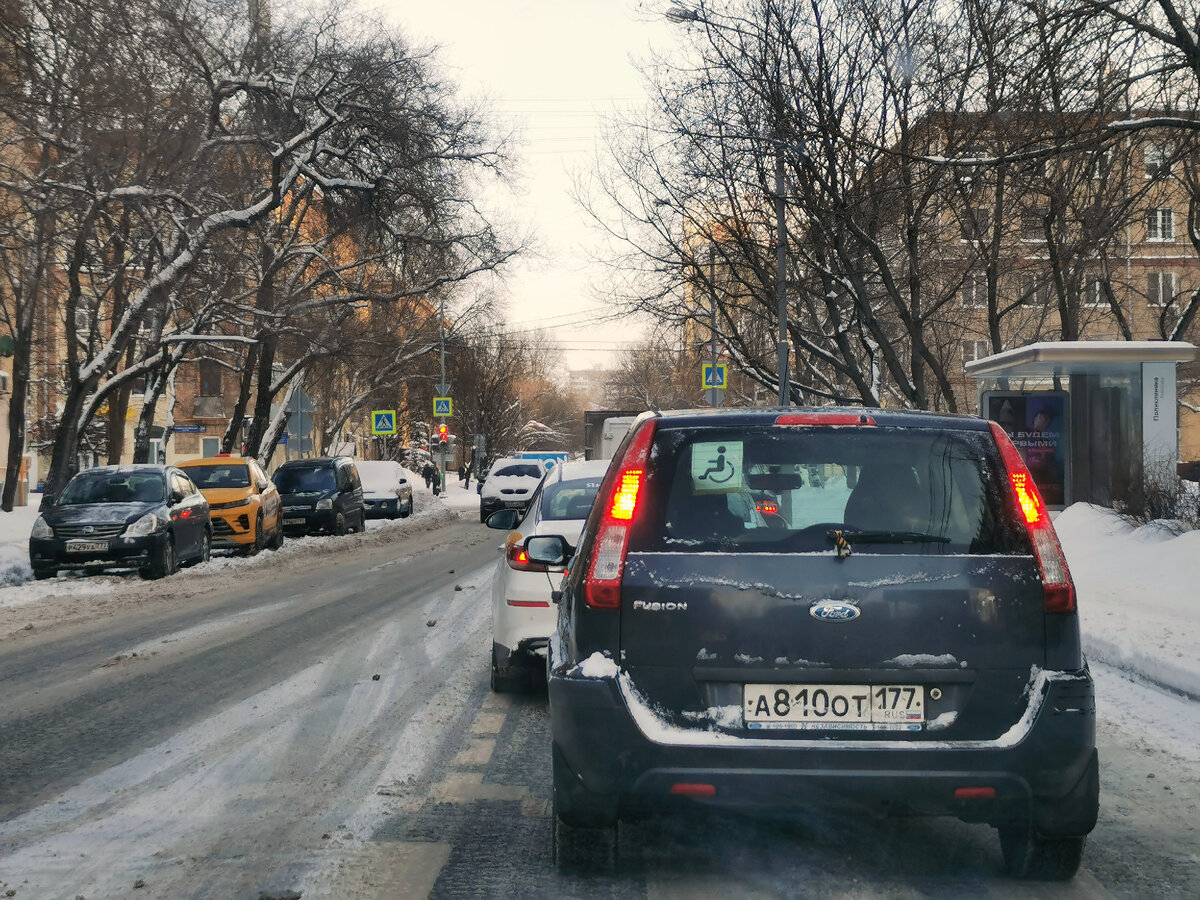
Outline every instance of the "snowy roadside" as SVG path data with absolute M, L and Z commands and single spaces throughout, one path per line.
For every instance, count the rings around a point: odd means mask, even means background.
M 1176 535 L 1157 525 L 1132 528 L 1109 509 L 1076 503 L 1054 520 L 1078 590 L 1082 632 L 1089 659 L 1193 698 L 1200 698 L 1200 595 L 1200 531 Z M 409 473 L 415 486 L 416 513 L 408 519 L 370 521 L 366 533 L 334 541 L 321 537 L 289 539 L 282 550 L 253 557 L 220 556 L 190 571 L 204 573 L 254 566 L 285 565 L 294 554 L 343 553 L 349 540 L 354 545 L 394 539 L 411 530 L 427 529 L 460 516 L 476 515 L 479 501 L 474 484 L 467 490 L 454 478 L 448 478 L 446 492 L 435 498 L 418 476 Z M 51 597 L 69 596 L 79 605 L 103 596 L 108 605 L 129 587 L 129 576 L 65 577 L 46 582 L 33 582 L 27 555 L 28 534 L 37 515 L 36 494 L 31 505 L 0 516 L 0 608 L 30 606 Z

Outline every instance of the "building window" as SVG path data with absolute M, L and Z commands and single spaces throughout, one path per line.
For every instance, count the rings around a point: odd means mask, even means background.
M 1045 242 L 1045 236 L 1044 221 L 1045 211 L 1034 211 L 1021 215 L 1021 240 L 1027 242 Z
M 75 325 L 75 332 L 79 335 L 85 335 L 90 332 L 91 324 L 91 319 L 88 308 L 82 306 L 76 306 L 74 317 Z
M 1029 306 L 1045 306 L 1050 302 L 1051 286 L 1049 282 L 1032 273 L 1027 273 L 1022 276 L 1019 301 Z
M 988 284 L 986 275 L 977 273 L 970 273 L 965 276 L 960 291 L 960 296 L 963 307 L 983 309 L 987 308 Z
M 1111 175 L 1113 158 L 1112 150 L 1104 150 L 1095 153 L 1092 158 L 1092 177 L 1095 179 L 1106 179 Z
M 1084 280 L 1082 301 L 1084 305 L 1090 308 L 1109 308 L 1108 286 L 1107 281 L 1101 276 L 1090 276 Z
M 990 217 L 987 210 L 972 207 L 968 207 L 964 212 L 960 223 L 962 241 L 980 240 L 984 239 L 990 230 Z
M 1174 272 L 1148 272 L 1147 277 L 1147 301 L 1149 306 L 1164 307 L 1170 304 L 1176 293 Z
M 1169 158 L 1170 154 L 1170 145 L 1165 142 L 1151 142 L 1145 145 L 1144 152 L 1145 176 L 1149 179 L 1163 177 L 1170 174 L 1171 167 Z
M 991 354 L 990 342 L 986 340 L 969 339 L 962 341 L 963 360 L 964 364 L 980 359 Z
M 1174 217 L 1173 210 L 1169 208 L 1156 208 L 1150 210 L 1147 216 L 1146 235 L 1147 241 L 1166 242 L 1173 242 L 1175 238 L 1174 227 Z
M 222 365 L 212 360 L 201 360 L 199 364 L 199 372 L 200 382 L 198 396 L 207 397 L 217 397 L 222 395 Z
M 201 455 L 206 458 L 215 457 L 220 451 L 220 438 L 216 437 L 201 437 Z

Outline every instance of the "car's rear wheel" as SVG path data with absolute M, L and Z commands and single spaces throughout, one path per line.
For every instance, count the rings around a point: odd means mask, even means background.
M 284 533 L 281 518 L 277 517 L 277 521 L 276 528 L 267 547 L 273 551 L 278 550 L 283 546 L 284 540 Z
M 561 872 L 579 871 L 600 872 L 613 870 L 617 861 L 618 839 L 617 807 L 615 800 L 588 792 L 566 765 L 557 744 L 552 744 L 552 826 L 551 845 L 552 861 Z
M 256 555 L 262 551 L 266 545 L 266 541 L 264 533 L 264 523 L 261 509 L 256 516 L 254 541 L 249 548 L 249 555 Z
M 493 642 L 491 661 L 491 677 L 490 682 L 491 690 L 495 693 L 523 693 L 529 690 L 531 681 L 528 673 L 523 669 L 510 667 L 501 669 L 498 665 L 498 646 Z
M 1030 824 L 1012 824 L 997 828 L 1007 873 L 1015 877 L 1032 880 L 1053 881 L 1069 880 L 1075 875 L 1081 863 L 1086 837 L 1047 837 L 1039 835 Z
M 157 579 L 169 576 L 178 571 L 179 565 L 173 538 L 168 537 L 158 554 L 156 559 L 138 572 L 142 577 L 148 579 Z
M 192 564 L 199 564 L 211 560 L 212 540 L 211 532 L 206 528 L 203 534 L 200 550 L 197 556 L 192 562 Z

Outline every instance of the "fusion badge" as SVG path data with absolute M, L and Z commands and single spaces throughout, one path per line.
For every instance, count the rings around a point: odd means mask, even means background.
M 859 608 L 851 603 L 829 600 L 824 600 L 814 603 L 810 608 L 810 616 L 822 621 L 837 622 L 850 621 L 858 618 L 861 612 Z

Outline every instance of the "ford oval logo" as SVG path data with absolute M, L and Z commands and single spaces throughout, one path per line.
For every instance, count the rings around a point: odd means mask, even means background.
M 810 607 L 810 615 L 818 620 L 835 622 L 850 621 L 859 617 L 861 611 L 858 607 L 850 603 L 827 600 L 817 602 Z

